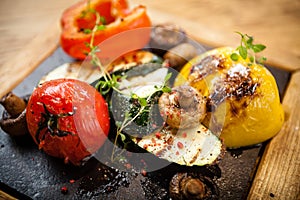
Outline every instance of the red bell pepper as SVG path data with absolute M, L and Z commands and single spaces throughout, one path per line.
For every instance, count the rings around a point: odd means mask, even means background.
M 119 33 L 130 30 L 151 26 L 151 22 L 146 12 L 146 8 L 142 6 L 139 6 L 131 10 L 128 7 L 126 0 L 91 0 L 89 3 L 88 0 L 84 0 L 72 6 L 64 11 L 61 20 L 62 30 L 60 42 L 63 49 L 67 54 L 74 58 L 82 60 L 86 58 L 86 53 L 91 50 L 85 44 L 91 42 L 92 33 L 87 33 L 83 30 L 93 29 L 94 25 L 95 27 L 96 15 L 92 12 L 88 12 L 88 10 L 94 10 L 100 14 L 100 16 L 104 18 L 106 22 L 103 29 L 95 32 L 94 39 L 94 47 L 105 40 Z M 143 35 L 137 32 L 138 37 L 134 37 L 134 48 L 142 48 L 148 43 L 150 36 L 150 32 L 146 31 Z

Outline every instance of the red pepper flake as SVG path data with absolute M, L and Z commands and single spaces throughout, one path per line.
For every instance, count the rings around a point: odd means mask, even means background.
M 177 146 L 179 149 L 183 149 L 184 147 L 184 146 L 180 141 L 179 143 L 178 141 Z
M 161 134 L 162 133 L 158 132 L 156 133 L 155 134 L 156 138 L 160 139 L 161 138 Z
M 146 144 L 144 144 L 143 147 L 145 149 L 147 149 L 148 145 Z
M 163 65 L 163 66 L 167 68 L 171 66 L 169 61 L 168 60 L 164 62 Z
M 133 156 L 132 155 L 132 153 L 130 152 L 126 152 L 126 155 L 129 157 Z
M 185 131 L 182 136 L 184 138 L 188 137 L 187 136 L 187 133 Z
M 146 170 L 142 169 L 141 172 L 141 173 L 145 178 L 147 175 L 147 174 Z
M 141 159 L 140 161 L 144 166 L 148 166 L 147 165 L 144 159 Z
M 61 193 L 63 194 L 67 194 L 68 192 L 68 188 L 66 186 L 62 186 L 64 187 L 61 187 Z
M 131 164 L 130 163 L 126 163 L 125 166 L 127 169 L 131 169 Z
M 179 153 L 180 152 L 176 151 L 176 155 L 179 155 Z
M 155 147 L 156 144 L 156 141 L 153 137 L 151 140 L 151 141 Z
M 74 181 L 76 180 L 72 179 L 68 181 L 72 184 L 76 182 Z

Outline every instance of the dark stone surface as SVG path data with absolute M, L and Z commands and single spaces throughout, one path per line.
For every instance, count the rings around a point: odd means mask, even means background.
M 83 167 L 76 167 L 69 165 L 65 165 L 62 160 L 50 157 L 38 149 L 29 136 L 20 138 L 11 138 L 0 129 L 0 189 L 4 190 L 20 199 L 30 198 L 35 199 L 169 199 L 168 194 L 168 184 L 173 175 L 178 171 L 191 170 L 189 169 L 172 164 L 160 170 L 148 173 L 146 177 L 136 172 L 124 172 L 113 170 L 100 163 L 94 158 L 90 159 Z M 260 157 L 260 152 L 263 146 L 256 146 L 251 148 L 228 151 L 224 158 L 216 169 L 208 169 L 201 167 L 192 168 L 200 173 L 208 176 L 212 173 L 215 177 L 222 176 L 215 181 L 220 191 L 221 199 L 245 199 L 249 189 L 253 175 Z M 20 96 L 30 94 L 33 89 L 43 75 L 50 71 L 59 65 L 72 60 L 63 53 L 61 49 L 59 49 L 50 57 L 13 91 Z M 282 95 L 288 79 L 288 74 L 275 70 L 274 74 L 278 79 L 279 87 Z M 67 194 L 63 194 L 60 189 L 65 186 L 68 188 Z M 0 108 L 0 113 L 2 113 L 2 108 Z

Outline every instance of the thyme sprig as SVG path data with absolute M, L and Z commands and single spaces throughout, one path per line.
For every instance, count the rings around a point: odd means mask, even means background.
M 130 113 L 130 111 L 124 113 L 125 116 L 123 121 L 120 123 L 116 123 L 117 127 L 116 135 L 114 141 L 114 145 L 111 156 L 111 161 L 114 162 L 118 158 L 120 158 L 125 150 L 128 143 L 126 140 L 126 136 L 121 132 L 140 116 L 148 112 L 150 107 L 152 103 L 151 100 L 153 96 L 159 92 L 171 92 L 171 88 L 167 87 L 167 83 L 173 74 L 170 73 L 166 75 L 163 83 L 159 86 L 155 86 L 153 92 L 146 97 L 141 97 L 134 93 L 130 94 L 130 98 L 138 100 L 139 106 L 138 112 L 134 114 Z M 125 78 L 120 75 L 110 74 L 106 68 L 102 64 L 97 54 L 101 51 L 98 46 L 94 46 L 94 40 L 96 31 L 102 30 L 104 22 L 100 14 L 89 7 L 89 1 L 87 11 L 88 12 L 94 12 L 96 17 L 95 26 L 90 30 L 86 30 L 84 31 L 91 34 L 91 39 L 89 43 L 86 43 L 86 45 L 90 50 L 89 55 L 91 64 L 92 64 L 100 68 L 101 78 L 96 85 L 102 95 L 106 95 L 112 90 L 125 95 L 118 89 L 121 78 Z M 123 149 L 118 149 L 117 143 L 119 136 L 123 144 Z
M 100 16 L 99 11 L 98 13 L 95 9 L 91 8 L 90 1 L 91 0 L 88 0 L 87 5 L 87 9 L 82 11 L 80 17 L 83 18 L 87 16 L 89 14 L 95 14 L 96 16 L 96 23 L 94 27 L 93 28 L 93 29 L 88 29 L 88 28 L 81 30 L 84 32 L 82 33 L 88 34 L 92 33 L 94 29 L 98 30 L 103 30 L 107 27 L 105 25 L 107 24 L 106 20 L 104 16 Z M 98 23 L 97 21 L 98 19 Z
M 248 35 L 249 34 L 244 34 L 239 32 L 235 32 L 241 36 L 240 46 L 239 46 L 235 49 L 239 52 L 237 53 L 232 53 L 230 56 L 230 58 L 234 61 L 238 61 L 239 57 L 241 57 L 245 60 L 246 60 L 248 56 L 251 63 L 249 64 L 256 64 L 256 60 L 254 54 L 263 51 L 266 47 L 265 45 L 261 44 L 253 44 L 254 37 L 253 39 L 253 37 Z M 266 59 L 265 57 L 261 57 L 258 61 L 258 63 L 260 63 L 264 61 L 266 61 Z
M 111 89 L 115 90 L 119 92 L 118 87 L 119 86 L 118 81 L 120 77 L 121 76 L 114 76 L 116 75 L 111 76 L 107 69 L 103 66 L 97 54 L 98 52 L 99 54 L 100 50 L 98 46 L 94 46 L 94 42 L 95 34 L 99 29 L 99 28 L 102 24 L 101 20 L 102 18 L 99 12 L 95 11 L 96 18 L 95 25 L 91 31 L 91 37 L 90 42 L 85 44 L 90 50 L 91 51 L 87 54 L 92 58 L 90 60 L 91 64 L 96 66 L 99 67 L 101 76 L 105 80 L 101 81 L 101 80 L 97 83 L 96 88 L 99 88 L 102 95 L 106 95 Z M 94 9 L 90 9 L 88 10 L 92 10 Z
M 153 91 L 146 97 L 141 97 L 134 93 L 131 94 L 131 99 L 137 100 L 138 104 L 139 104 L 139 108 L 138 112 L 133 115 L 131 111 L 126 112 L 124 118 L 123 122 L 120 123 L 122 124 L 117 124 L 117 131 L 116 136 L 114 142 L 114 146 L 113 151 L 111 157 L 111 161 L 113 162 L 125 151 L 126 145 L 126 141 L 125 143 L 126 137 L 122 132 L 122 131 L 141 116 L 150 112 L 149 108 L 150 108 L 153 102 L 152 101 L 153 95 L 154 97 L 157 93 L 170 92 L 171 92 L 171 89 L 167 84 L 172 75 L 172 73 L 168 73 L 164 79 L 164 82 L 159 86 L 155 85 Z M 117 143 L 119 136 L 120 136 L 125 148 L 121 150 L 120 154 L 116 154 L 117 148 Z

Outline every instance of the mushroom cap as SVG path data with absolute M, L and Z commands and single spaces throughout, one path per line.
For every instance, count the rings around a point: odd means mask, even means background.
M 26 121 L 26 108 L 20 115 L 15 118 L 11 118 L 11 116 L 4 110 L 2 118 L 0 121 L 0 125 L 1 129 L 11 136 L 15 137 L 20 136 L 22 136 L 28 134 L 27 122 Z

